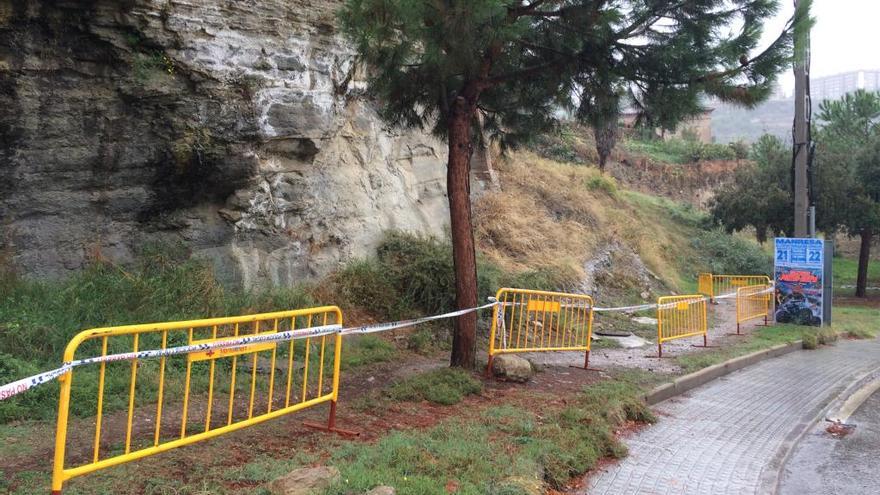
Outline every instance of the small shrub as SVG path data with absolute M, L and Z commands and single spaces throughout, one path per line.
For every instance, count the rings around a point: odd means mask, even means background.
M 819 344 L 818 337 L 816 333 L 809 332 L 805 332 L 802 338 L 802 344 L 804 349 L 812 350 L 817 348 Z
M 837 333 L 829 327 L 823 327 L 818 330 L 816 335 L 819 344 L 824 345 L 830 345 L 837 341 L 838 337 Z
M 742 140 L 732 142 L 728 143 L 728 147 L 732 150 L 736 159 L 747 159 L 749 156 L 751 148 L 749 144 Z
M 703 266 L 712 273 L 725 274 L 769 274 L 772 267 L 772 257 L 761 249 L 759 245 L 736 236 L 730 235 L 719 229 L 701 232 L 692 242 L 699 260 L 694 266 Z
M 419 354 L 428 354 L 438 349 L 447 350 L 451 349 L 451 338 L 448 325 L 438 324 L 428 324 L 420 326 L 407 337 L 407 348 Z
M 597 174 L 586 180 L 586 187 L 590 190 L 603 192 L 611 197 L 616 197 L 618 192 L 618 188 L 616 180 L 612 177 L 607 176 L 603 174 Z
M 365 259 L 351 262 L 334 275 L 332 282 L 336 289 L 336 293 L 344 305 L 364 308 L 379 317 L 386 319 L 399 319 L 404 311 L 397 287 L 383 265 L 376 259 Z
M 387 392 L 388 397 L 393 400 L 414 402 L 424 400 L 443 405 L 451 405 L 460 402 L 465 396 L 479 393 L 483 386 L 467 371 L 457 368 L 442 368 L 409 377 L 393 385 Z

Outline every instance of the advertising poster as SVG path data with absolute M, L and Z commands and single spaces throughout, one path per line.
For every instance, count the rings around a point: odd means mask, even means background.
M 823 279 L 824 257 L 824 241 L 820 239 L 804 238 L 775 238 L 775 263 L 774 272 L 776 287 L 776 303 L 775 320 L 780 323 L 791 323 L 803 325 L 821 326 L 823 322 Z

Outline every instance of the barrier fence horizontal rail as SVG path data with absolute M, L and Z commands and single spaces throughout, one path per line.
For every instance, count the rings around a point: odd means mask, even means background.
M 720 296 L 735 294 L 736 290 L 740 287 L 765 284 L 766 285 L 772 285 L 771 279 L 765 275 L 728 275 L 724 274 L 720 275 L 708 273 L 700 273 L 698 279 L 698 292 L 711 298 L 714 299 Z
M 742 323 L 755 319 L 763 318 L 765 325 L 769 324 L 769 317 L 771 309 L 771 301 L 773 297 L 772 290 L 772 286 L 767 284 L 762 284 L 743 287 L 738 288 L 736 292 L 736 324 L 737 328 L 736 333 L 740 335 L 740 327 Z
M 593 299 L 587 295 L 509 288 L 501 288 L 496 295 L 497 304 L 494 309 L 490 334 L 487 373 L 492 374 L 493 359 L 497 354 L 549 351 L 583 351 L 585 355 L 584 368 L 588 368 L 592 332 L 593 310 Z
M 671 340 L 703 335 L 703 346 L 708 346 L 707 337 L 708 330 L 707 319 L 707 298 L 699 294 L 694 295 L 670 296 L 659 297 L 657 305 L 658 351 L 658 357 L 662 358 L 662 347 L 663 343 Z
M 62 373 L 51 493 L 60 494 L 64 482 L 72 478 L 248 427 L 270 419 L 329 402 L 330 416 L 326 429 L 334 429 L 339 383 L 342 313 L 335 305 L 315 308 L 245 316 L 104 328 L 83 331 L 74 337 L 65 350 L 64 363 L 75 363 L 78 351 L 114 360 L 95 359 L 99 367 L 80 371 L 71 365 Z M 78 445 L 69 468 L 66 457 L 71 404 L 81 410 L 85 407 L 81 402 L 92 392 L 96 395 L 94 436 L 89 446 Z M 125 407 L 125 421 L 104 424 L 104 403 L 108 400 Z M 74 376 L 97 371 L 96 384 L 90 380 L 75 383 Z M 293 336 L 282 345 L 272 339 L 283 333 Z M 138 352 L 144 346 L 158 347 L 157 351 Z M 107 353 L 126 348 L 131 351 L 114 354 Z M 91 454 L 82 456 L 83 447 L 89 448 Z M 157 357 L 152 360 L 140 362 L 145 357 Z M 169 347 L 185 343 L 171 351 Z

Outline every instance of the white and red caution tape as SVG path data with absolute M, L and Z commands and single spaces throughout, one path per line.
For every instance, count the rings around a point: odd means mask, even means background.
M 495 306 L 496 301 L 482 306 L 432 316 L 389 323 L 384 323 L 345 328 L 337 324 L 273 333 L 243 336 L 235 338 L 161 349 L 113 354 L 81 359 L 65 363 L 60 367 L 40 374 L 18 380 L 0 387 L 0 400 L 4 400 L 56 379 L 76 367 L 85 365 L 142 359 L 158 358 L 224 348 L 234 348 L 252 344 L 288 341 L 334 334 L 338 333 L 343 335 L 375 333 L 413 326 L 432 321 L 459 316 Z
M 383 323 L 344 328 L 340 325 L 327 325 L 303 329 L 290 330 L 283 332 L 260 334 L 162 349 L 137 351 L 86 358 L 64 363 L 61 367 L 15 381 L 0 387 L 0 402 L 38 386 L 52 381 L 79 366 L 101 363 L 165 357 L 224 348 L 233 348 L 251 344 L 287 341 L 333 334 L 349 335 L 381 332 L 414 326 L 432 321 L 452 318 L 500 305 L 512 305 L 517 303 L 501 303 L 490 297 L 490 303 L 478 307 L 459 310 L 438 315 L 387 323 Z M 657 308 L 658 304 L 645 304 L 641 305 L 608 308 L 596 307 L 591 308 L 596 312 L 608 312 L 615 311 L 632 312 Z M 662 305 L 662 308 L 670 308 L 681 302 L 701 302 L 709 299 L 705 297 L 691 299 Z M 736 297 L 735 293 L 715 297 L 716 300 Z M 499 312 L 500 325 L 504 325 L 503 312 Z M 773 292 L 772 287 L 755 295 Z

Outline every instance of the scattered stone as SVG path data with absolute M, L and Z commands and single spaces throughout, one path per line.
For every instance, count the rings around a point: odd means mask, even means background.
M 534 370 L 531 363 L 527 360 L 518 356 L 506 354 L 502 354 L 494 357 L 492 367 L 493 374 L 497 377 L 510 381 L 522 383 L 526 382 L 534 375 Z
M 649 300 L 650 298 L 650 294 L 648 291 L 644 291 L 640 293 L 640 297 L 644 300 Z
M 374 488 L 368 492 L 363 495 L 396 495 L 396 489 L 390 486 L 386 486 L 382 485 L 384 486 L 379 486 Z
M 656 326 L 658 322 L 659 321 L 655 318 L 647 317 L 636 317 L 632 318 L 633 322 L 644 325 L 652 325 Z
M 325 490 L 340 479 L 340 474 L 337 468 L 330 466 L 318 466 L 316 467 L 308 467 L 296 469 L 287 474 L 275 479 L 268 484 L 267 489 L 271 495 L 313 495 L 324 492 Z
M 651 342 L 636 335 L 630 334 L 629 336 L 623 337 L 604 337 L 616 341 L 621 347 L 629 349 L 630 348 L 637 348 L 646 346 L 651 344 Z

